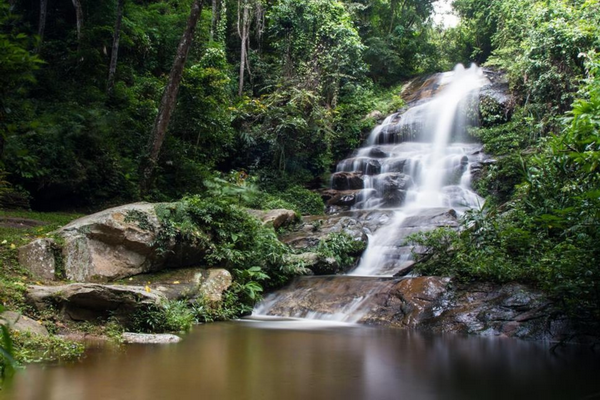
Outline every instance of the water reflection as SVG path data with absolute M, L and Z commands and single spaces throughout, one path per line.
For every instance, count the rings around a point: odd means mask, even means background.
M 251 321 L 215 324 L 198 327 L 181 344 L 162 346 L 129 346 L 123 351 L 92 351 L 82 363 L 58 367 L 33 366 L 18 375 L 12 386 L 0 393 L 2 399 L 94 400 L 129 399 L 370 399 L 582 399 L 600 392 L 600 357 L 573 348 L 553 356 L 544 345 L 497 339 L 466 338 L 455 336 L 425 336 L 405 331 L 354 326 L 337 326 L 333 324 L 305 329 L 303 325 L 289 321 L 283 323 L 284 329 L 272 329 L 278 322 Z

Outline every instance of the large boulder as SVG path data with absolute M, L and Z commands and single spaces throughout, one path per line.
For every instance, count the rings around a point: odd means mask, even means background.
M 21 332 L 26 332 L 34 335 L 43 336 L 48 336 L 49 333 L 45 327 L 41 323 L 19 313 L 10 311 L 7 311 L 0 314 L 0 324 L 6 324 L 10 330 Z
M 39 310 L 56 309 L 65 320 L 82 321 L 92 321 L 113 316 L 123 322 L 127 322 L 132 315 L 139 309 L 153 305 L 159 305 L 167 298 L 157 291 L 153 291 L 148 288 L 133 286 L 107 285 L 78 283 L 58 286 L 45 286 L 33 285 L 28 287 L 26 293 L 26 300 L 30 305 Z
M 19 249 L 19 262 L 39 278 L 50 280 L 54 278 L 64 278 L 79 282 L 100 282 L 111 281 L 139 274 L 161 270 L 165 268 L 179 268 L 193 265 L 205 250 L 193 244 L 171 241 L 158 242 L 158 237 L 161 227 L 155 209 L 158 205 L 147 203 L 136 203 L 110 209 L 78 219 L 53 233 L 51 238 L 39 239 Z
M 232 276 L 226 269 L 190 269 L 170 270 L 158 273 L 138 275 L 125 280 L 127 284 L 119 285 L 109 285 L 81 283 L 57 286 L 47 286 L 35 285 L 27 287 L 26 296 L 27 302 L 37 310 L 56 309 L 64 320 L 85 321 L 94 321 L 100 318 L 106 318 L 112 315 L 125 322 L 135 311 L 154 305 L 158 305 L 169 300 L 182 300 L 191 301 L 197 299 L 202 299 L 211 303 L 220 303 L 223 299 L 223 293 L 232 285 Z
M 315 315 L 325 319 L 332 318 L 345 321 L 418 330 L 429 333 L 455 333 L 485 336 L 513 337 L 522 339 L 552 341 L 573 340 L 584 342 L 596 335 L 594 330 L 580 328 L 562 314 L 543 292 L 515 283 L 501 285 L 484 283 L 461 284 L 448 278 L 438 277 L 423 277 L 396 279 L 384 278 L 339 276 L 335 277 L 302 277 L 270 297 L 259 308 L 262 314 L 301 318 Z
M 207 269 L 189 268 L 187 269 L 168 270 L 153 274 L 145 274 L 136 276 L 126 280 L 127 285 L 132 285 L 144 287 L 148 287 L 151 291 L 162 295 L 169 300 L 192 300 L 200 298 L 204 299 L 210 302 L 218 302 L 222 301 L 222 295 L 231 285 L 233 280 L 230 272 L 224 269 Z

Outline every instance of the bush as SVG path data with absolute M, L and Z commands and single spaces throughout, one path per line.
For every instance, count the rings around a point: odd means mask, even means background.
M 366 247 L 364 242 L 355 240 L 345 233 L 332 233 L 325 239 L 319 242 L 317 249 L 317 253 L 324 257 L 333 257 L 339 265 L 341 270 L 346 270 L 355 265 L 356 258 L 362 254 Z
M 131 328 L 136 332 L 149 333 L 178 332 L 184 332 L 190 330 L 194 321 L 194 316 L 187 304 L 183 301 L 168 301 L 163 304 L 150 306 L 144 309 L 140 309 L 133 315 Z
M 44 362 L 60 361 L 60 362 L 76 360 L 83 355 L 85 348 L 83 344 L 54 335 L 48 336 L 33 335 L 27 332 L 21 332 L 13 331 L 12 335 L 14 342 L 15 359 L 19 362 L 23 363 Z

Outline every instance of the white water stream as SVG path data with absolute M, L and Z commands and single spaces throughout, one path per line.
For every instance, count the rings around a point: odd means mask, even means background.
M 343 279 L 362 279 L 360 287 L 349 298 L 347 285 L 339 286 L 339 278 L 327 281 L 316 279 L 310 284 L 292 285 L 283 294 L 273 293 L 255 308 L 254 315 L 271 315 L 331 321 L 357 322 L 369 311 L 370 301 L 386 285 L 376 279 L 407 273 L 412 265 L 412 247 L 405 244 L 408 235 L 442 226 L 456 226 L 456 216 L 468 209 L 481 207 L 483 201 L 471 188 L 471 164 L 482 160 L 481 145 L 467 142 L 467 129 L 477 122 L 467 114 L 478 111 L 478 90 L 489 82 L 480 68 L 474 65 L 467 69 L 459 65 L 451 72 L 440 74 L 436 82 L 438 89 L 433 96 L 414 105 L 402 113 L 393 114 L 373 130 L 365 145 L 356 151 L 353 157 L 340 162 L 332 179 L 333 188 L 356 198 L 353 209 L 381 209 L 393 211 L 393 216 L 388 223 L 369 236 L 369 244 L 357 268 Z M 322 293 L 333 292 L 335 306 L 326 314 L 295 306 L 302 301 L 312 305 L 319 297 L 309 297 L 318 292 Z M 294 304 L 287 309 L 283 304 Z

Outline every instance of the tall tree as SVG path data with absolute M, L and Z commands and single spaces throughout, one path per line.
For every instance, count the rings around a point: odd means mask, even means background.
M 256 40 L 260 43 L 264 31 L 265 21 L 265 8 L 261 0 L 238 0 L 237 27 L 237 31 L 241 42 L 240 57 L 239 86 L 238 94 L 240 97 L 243 93 L 245 78 L 245 73 L 247 70 L 252 79 L 248 57 L 248 53 L 250 48 L 250 36 L 252 29 L 252 22 L 255 21 L 255 25 L 254 30 L 256 34 Z
M 210 37 L 210 41 L 214 40 L 219 21 L 219 0 L 212 0 L 212 7 L 211 22 Z
M 238 34 L 241 40 L 240 60 L 239 83 L 238 96 L 242 96 L 243 92 L 245 70 L 247 66 L 247 54 L 249 42 L 250 24 L 250 9 L 251 7 L 250 0 L 238 0 L 238 11 L 237 28 Z
M 81 42 L 83 25 L 83 9 L 80 0 L 72 0 L 72 2 L 75 8 L 76 14 L 76 21 L 77 31 L 78 41 Z
M 111 58 L 109 68 L 109 73 L 107 85 L 107 94 L 111 95 L 114 88 L 114 84 L 118 58 L 120 36 L 123 14 L 124 0 L 118 0 L 117 7 L 117 12 L 115 26 L 113 36 L 113 42 L 111 54 Z
M 40 45 L 43 40 L 45 29 L 47 17 L 47 0 L 40 0 L 39 24 L 38 29 L 38 35 L 40 38 Z
M 176 100 L 184 69 L 188 54 L 191 47 L 197 23 L 201 15 L 203 3 L 202 0 L 194 0 L 188 20 L 186 28 L 179 43 L 176 56 L 161 101 L 159 109 L 149 141 L 147 158 L 142 164 L 140 182 L 140 190 L 142 194 L 146 194 L 151 185 L 154 169 L 157 163 L 161 148 L 165 138 L 170 120 L 176 104 Z

